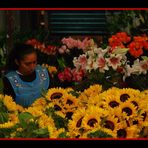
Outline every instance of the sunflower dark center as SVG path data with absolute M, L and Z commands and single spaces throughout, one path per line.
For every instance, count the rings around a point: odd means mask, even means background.
M 60 99 L 62 97 L 62 93 L 58 92 L 54 93 L 51 95 L 51 100 L 56 99 Z
M 126 107 L 122 109 L 122 111 L 127 113 L 127 116 L 130 116 L 132 114 L 132 110 L 128 107 Z
M 82 122 L 83 117 L 81 117 L 77 122 L 76 127 L 80 127 Z
M 73 103 L 74 102 L 68 99 L 66 103 L 67 104 L 72 105 Z
M 133 123 L 133 125 L 138 124 L 138 120 L 134 120 Z
M 131 97 L 127 94 L 123 94 L 120 96 L 120 100 L 123 102 L 126 102 L 124 101 L 128 100 L 129 97 Z
M 76 137 L 75 135 L 75 138 L 79 138 L 80 136 L 81 135 L 77 135 Z
M 61 111 L 62 110 L 61 107 L 55 104 L 54 107 L 55 110 L 57 111 Z
M 119 103 L 115 101 L 111 101 L 109 104 L 111 108 L 112 107 L 113 108 L 119 106 Z
M 73 114 L 73 112 L 67 112 L 66 115 L 67 118 L 70 119 L 71 119 L 71 118 Z
M 132 101 L 132 104 L 137 107 L 138 107 L 138 103 L 136 101 Z
M 126 138 L 127 134 L 126 130 L 124 129 L 119 129 L 117 132 L 117 137 L 120 138 Z
M 128 120 L 125 120 L 128 128 L 129 126 L 130 128 L 130 124 Z
M 87 124 L 91 127 L 94 127 L 94 124 L 97 123 L 97 120 L 93 118 L 94 119 L 90 119 Z
M 145 121 L 147 115 L 145 111 L 144 113 L 140 114 L 143 116 L 143 121 Z
M 109 129 L 114 130 L 115 127 L 113 122 L 108 120 L 104 122 L 106 123 L 105 124 L 104 127 Z

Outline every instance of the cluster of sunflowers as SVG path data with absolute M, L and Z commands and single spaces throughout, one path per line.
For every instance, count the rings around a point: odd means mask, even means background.
M 103 90 L 101 85 L 95 84 L 81 92 L 80 91 L 76 91 L 71 88 L 67 88 L 65 89 L 60 87 L 54 88 L 49 89 L 42 97 L 37 99 L 29 108 L 24 108 L 14 103 L 10 96 L 0 95 L 0 137 L 3 138 L 79 138 L 83 139 L 92 138 L 143 138 L 148 137 L 147 131 L 148 127 L 148 108 L 147 104 L 148 92 L 147 90 L 143 91 L 135 90 L 137 89 L 128 88 L 118 89 L 120 88 L 113 87 L 107 90 Z

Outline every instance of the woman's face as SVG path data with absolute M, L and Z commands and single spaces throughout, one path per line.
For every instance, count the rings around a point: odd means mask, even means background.
M 35 68 L 37 64 L 37 54 L 35 53 L 31 53 L 29 54 L 24 56 L 23 60 L 22 58 L 18 63 L 17 61 L 18 66 L 18 70 L 21 74 L 26 75 L 28 75 L 34 72 Z

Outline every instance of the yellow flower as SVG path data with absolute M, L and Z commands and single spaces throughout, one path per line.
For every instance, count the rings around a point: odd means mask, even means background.
M 48 90 L 46 95 L 45 96 L 46 99 L 50 101 L 57 100 L 62 98 L 64 94 L 67 94 L 67 91 L 65 89 L 58 87 L 60 88 L 52 88 Z
M 45 108 L 47 104 L 46 100 L 44 99 L 46 98 L 40 97 L 42 98 L 37 98 L 39 99 L 35 100 L 35 102 L 30 106 L 40 108 L 38 109 L 43 111 Z
M 100 124 L 101 118 L 100 120 L 100 115 L 102 111 L 102 109 L 101 109 L 96 106 L 90 106 L 86 109 L 85 114 L 85 115 L 82 120 L 82 127 L 87 130 L 88 130 L 92 129 L 96 127 Z
M 50 126 L 47 126 L 49 134 L 49 138 L 57 138 L 57 133 L 54 131 L 58 130 L 56 128 L 49 125 Z
M 13 100 L 11 96 L 5 95 L 3 99 L 4 105 L 6 106 L 9 111 L 17 111 L 17 106 L 15 102 Z
M 16 123 L 8 121 L 8 122 L 3 123 L 5 124 L 0 124 L 0 128 L 9 128 L 13 127 Z
M 89 88 L 85 89 L 83 93 L 88 97 L 93 96 L 100 94 L 102 90 L 102 86 L 98 84 L 93 84 L 95 85 L 91 85 Z
M 80 130 L 82 127 L 82 120 L 85 115 L 86 109 L 84 108 L 78 108 L 74 113 L 72 116 L 72 120 L 71 118 L 68 123 L 69 135 L 74 138 L 79 135 L 80 135 Z
M 48 116 L 45 114 L 43 114 L 39 119 L 38 121 L 40 129 L 41 128 L 45 128 L 49 126 L 51 127 L 55 127 L 54 120 L 53 121 L 52 117 Z
M 43 114 L 42 110 L 38 107 L 28 107 L 29 108 L 25 109 L 25 112 L 29 112 L 30 113 L 34 116 L 37 117 L 42 115 Z

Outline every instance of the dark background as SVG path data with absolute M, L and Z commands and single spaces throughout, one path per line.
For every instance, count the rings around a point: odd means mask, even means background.
M 1 1 L 0 7 L 3 8 L 17 7 L 26 8 L 61 8 L 61 7 L 66 8 L 66 7 L 73 8 L 80 8 L 84 7 L 95 8 L 118 8 L 116 7 L 121 8 L 146 8 L 148 5 L 146 4 L 146 0 L 1 0 L 0 3 Z
M 148 4 L 147 6 L 146 0 L 1 0 L 0 3 L 0 8 L 1 10 L 11 8 L 147 8 Z M 52 140 L 37 140 L 39 139 L 33 140 L 14 140 L 4 139 L 6 140 L 1 139 L 0 142 L 1 147 L 10 145 L 11 147 L 15 146 L 15 148 L 17 147 L 36 146 L 42 147 L 46 145 L 51 146 L 49 147 L 55 146 L 62 147 L 62 145 L 66 146 L 70 147 L 74 146 L 74 147 L 83 145 L 89 147 L 87 146 L 94 147 L 104 147 L 108 146 L 109 148 L 114 147 L 112 148 L 118 147 L 118 148 L 122 146 L 125 147 L 125 146 L 132 147 L 137 146 L 137 144 L 141 146 L 140 147 L 144 146 L 148 144 L 148 140 L 109 140 L 111 141 L 105 140 L 82 140 L 84 141 L 78 140 Z

